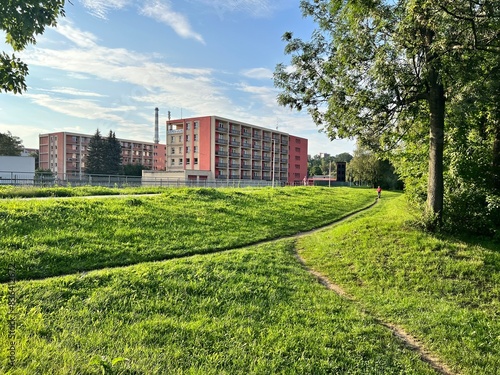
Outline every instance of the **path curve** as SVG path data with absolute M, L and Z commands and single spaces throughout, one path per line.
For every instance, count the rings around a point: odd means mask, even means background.
M 438 373 L 444 375 L 458 375 L 460 374 L 452 372 L 444 362 L 427 350 L 417 338 L 407 333 L 402 327 L 383 320 L 375 316 L 365 308 L 361 304 L 355 297 L 349 294 L 339 285 L 331 282 L 327 277 L 311 268 L 307 265 L 305 261 L 300 255 L 295 246 L 294 251 L 294 256 L 304 269 L 314 276 L 318 282 L 342 298 L 346 299 L 355 304 L 362 312 L 371 317 L 380 325 L 390 330 L 395 337 L 396 337 L 408 348 L 419 354 L 420 358 L 427 363 Z M 350 214 L 325 227 L 319 228 L 311 231 L 300 233 L 291 237 L 298 238 L 336 225 L 359 213 L 372 207 L 377 201 L 376 199 L 373 204 L 363 209 Z

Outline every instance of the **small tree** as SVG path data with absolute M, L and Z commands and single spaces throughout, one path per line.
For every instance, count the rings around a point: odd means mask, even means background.
M 9 156 L 19 156 L 24 149 L 22 141 L 19 137 L 12 135 L 9 130 L 7 133 L 0 133 L 0 155 Z

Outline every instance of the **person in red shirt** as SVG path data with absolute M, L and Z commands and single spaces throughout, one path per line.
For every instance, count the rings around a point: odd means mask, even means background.
M 377 189 L 378 197 L 379 199 L 381 196 L 381 192 L 382 190 L 380 186 L 379 185 Z

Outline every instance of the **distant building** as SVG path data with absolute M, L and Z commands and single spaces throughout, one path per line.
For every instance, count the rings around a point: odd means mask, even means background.
M 35 176 L 35 158 L 28 156 L 0 156 L 0 184 L 32 184 Z
M 80 177 L 85 173 L 85 164 L 88 153 L 88 145 L 93 135 L 65 132 L 54 132 L 56 133 L 39 134 L 39 169 L 49 170 L 57 174 L 58 178 L 63 180 Z M 122 152 L 121 156 L 123 165 L 131 164 L 136 165 L 140 164 L 155 170 L 165 170 L 165 145 L 149 142 L 145 142 L 116 138 L 120 143 L 122 148 Z
M 275 181 L 282 184 L 302 184 L 304 178 L 307 174 L 307 162 L 308 140 L 282 132 L 217 116 L 205 116 L 167 121 L 166 158 L 165 172 L 155 172 L 143 171 L 143 177 L 172 178 L 183 180 L 258 180 Z

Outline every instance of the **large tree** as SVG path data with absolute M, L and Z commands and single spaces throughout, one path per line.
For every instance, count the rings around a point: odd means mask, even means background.
M 119 174 L 121 169 L 121 146 L 120 142 L 116 138 L 115 133 L 110 130 L 106 143 L 105 147 L 106 151 L 105 158 L 105 169 L 107 174 Z
M 0 133 L 0 155 L 9 156 L 20 156 L 20 155 L 24 148 L 21 140 L 18 136 L 14 136 L 9 132 L 5 133 Z
M 48 0 L 44 1 L 24 0 L 2 0 L 0 3 L 0 29 L 4 31 L 6 36 L 5 40 L 7 44 L 11 45 L 14 51 L 21 51 L 25 49 L 27 45 L 36 43 L 36 35 L 42 34 L 47 26 L 56 26 L 58 16 L 64 16 L 64 0 Z M 10 55 L 4 52 L 0 52 L 0 91 L 17 93 L 21 93 L 26 90 L 25 78 L 28 74 L 28 69 L 27 65 L 14 55 Z
M 457 74 L 470 67 L 470 60 L 478 55 L 497 54 L 500 47 L 500 13 L 498 1 L 478 0 L 403 0 L 393 1 L 371 0 L 301 0 L 303 15 L 312 17 L 319 26 L 308 43 L 294 37 L 290 31 L 282 37 L 287 43 L 285 52 L 291 55 L 291 68 L 279 63 L 275 72 L 275 85 L 283 90 L 278 97 L 278 103 L 300 110 L 306 108 L 318 126 L 322 127 L 332 140 L 337 137 L 356 137 L 374 150 L 388 150 L 403 142 L 408 144 L 421 139 L 422 129 L 427 129 L 428 138 L 427 211 L 436 215 L 437 223 L 441 221 L 443 209 L 443 155 L 444 151 L 446 100 L 457 91 Z
M 95 135 L 91 138 L 89 143 L 88 154 L 86 158 L 86 174 L 119 174 L 121 167 L 121 146 L 118 140 L 117 140 L 114 132 L 110 131 L 108 138 L 103 138 L 99 130 L 97 128 Z

